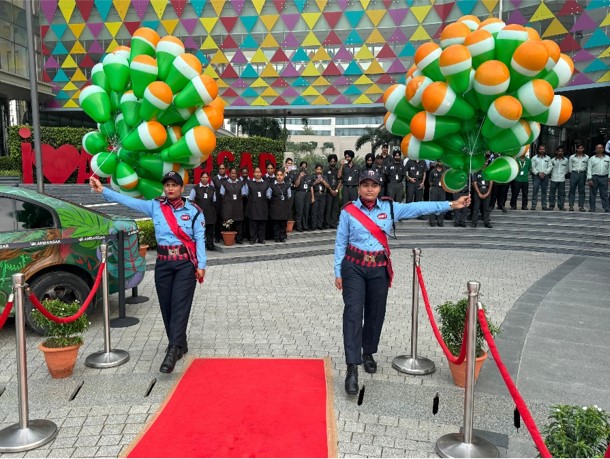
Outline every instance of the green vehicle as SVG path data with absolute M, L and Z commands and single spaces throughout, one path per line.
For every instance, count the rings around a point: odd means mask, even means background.
M 18 187 L 0 186 L 0 312 L 9 300 L 12 289 L 12 274 L 23 273 L 32 291 L 38 299 L 59 298 L 67 302 L 78 301 L 82 303 L 86 300 L 99 270 L 101 259 L 100 245 L 107 237 L 109 250 L 107 261 L 109 276 L 109 293 L 118 293 L 118 255 L 116 235 L 121 230 L 125 230 L 124 255 L 125 289 L 136 287 L 142 281 L 146 266 L 144 258 L 140 255 L 136 221 L 122 217 L 114 217 L 53 197 Z M 27 297 L 25 303 L 26 320 L 29 326 L 39 333 L 43 331 L 36 327 L 30 317 L 33 306 Z M 97 296 L 101 298 L 101 287 Z

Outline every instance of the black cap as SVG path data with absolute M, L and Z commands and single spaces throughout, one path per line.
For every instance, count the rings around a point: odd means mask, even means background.
M 344 157 L 349 156 L 352 158 L 354 158 L 355 154 L 352 150 L 345 150 L 344 153 Z
M 359 180 L 359 184 L 366 180 L 371 180 L 378 184 L 380 183 L 380 176 L 378 172 L 373 169 L 369 169 L 364 171 L 360 174 Z
M 400 155 L 402 154 L 400 149 L 398 148 L 394 148 L 393 151 L 393 156 Z
M 183 179 L 181 175 L 176 172 L 172 171 L 169 171 L 163 178 L 161 182 L 164 184 L 168 181 L 171 180 L 175 182 L 180 186 L 183 186 Z
M 388 143 L 384 142 L 382 145 L 382 147 L 388 147 Z

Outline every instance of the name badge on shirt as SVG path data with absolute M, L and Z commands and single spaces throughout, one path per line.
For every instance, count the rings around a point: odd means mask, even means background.
M 207 193 L 204 193 L 203 197 L 204 199 L 208 199 L 208 197 Z
M 378 215 L 377 218 L 380 219 L 387 219 L 387 215 L 386 213 L 382 213 Z
M 396 181 L 399 181 L 399 176 L 400 175 L 396 174 Z
M 237 200 L 237 195 L 235 194 L 231 195 L 233 196 L 233 200 Z
M 181 219 L 184 221 L 188 221 L 190 220 L 190 216 L 187 214 L 183 214 L 185 215 L 181 215 Z
M 261 193 L 259 190 L 257 193 L 257 197 L 261 198 L 259 197 L 261 197 Z
M 282 201 L 286 199 L 285 198 L 284 195 L 281 195 L 281 199 Z
M 524 171 L 522 169 L 519 174 L 519 175 L 523 176 L 524 175 Z
M 419 176 L 420 174 L 420 172 L 418 171 L 416 171 L 416 176 Z
M 351 181 L 352 179 L 352 177 L 350 176 L 348 176 L 348 181 Z
M 308 185 L 306 184 L 305 183 L 303 187 L 305 191 L 306 190 L 308 189 Z

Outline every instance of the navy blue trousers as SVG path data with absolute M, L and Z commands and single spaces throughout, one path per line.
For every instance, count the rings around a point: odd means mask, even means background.
M 386 267 L 365 267 L 348 261 L 344 259 L 341 266 L 343 289 L 342 293 L 344 302 L 343 323 L 344 347 L 346 360 L 346 364 L 362 364 L 362 353 L 373 354 L 377 352 L 385 316 L 387 298 L 389 286 L 389 277 Z
M 195 269 L 190 260 L 157 260 L 155 267 L 155 283 L 162 316 L 166 332 L 170 345 L 183 347 L 187 345 L 186 333 L 196 284 Z

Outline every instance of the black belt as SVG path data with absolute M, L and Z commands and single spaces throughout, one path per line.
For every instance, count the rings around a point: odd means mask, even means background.
M 387 264 L 387 257 L 383 251 L 374 252 L 370 251 L 365 251 L 357 248 L 349 244 L 346 250 L 346 256 L 352 258 L 352 260 L 347 260 L 361 264 L 362 262 L 376 264 L 386 262 L 384 265 Z
M 162 255 L 175 256 L 183 254 L 188 254 L 186 247 L 183 245 L 167 246 L 157 245 L 157 254 Z
M 608 174 L 604 175 L 593 174 L 594 177 L 607 178 L 608 176 Z

